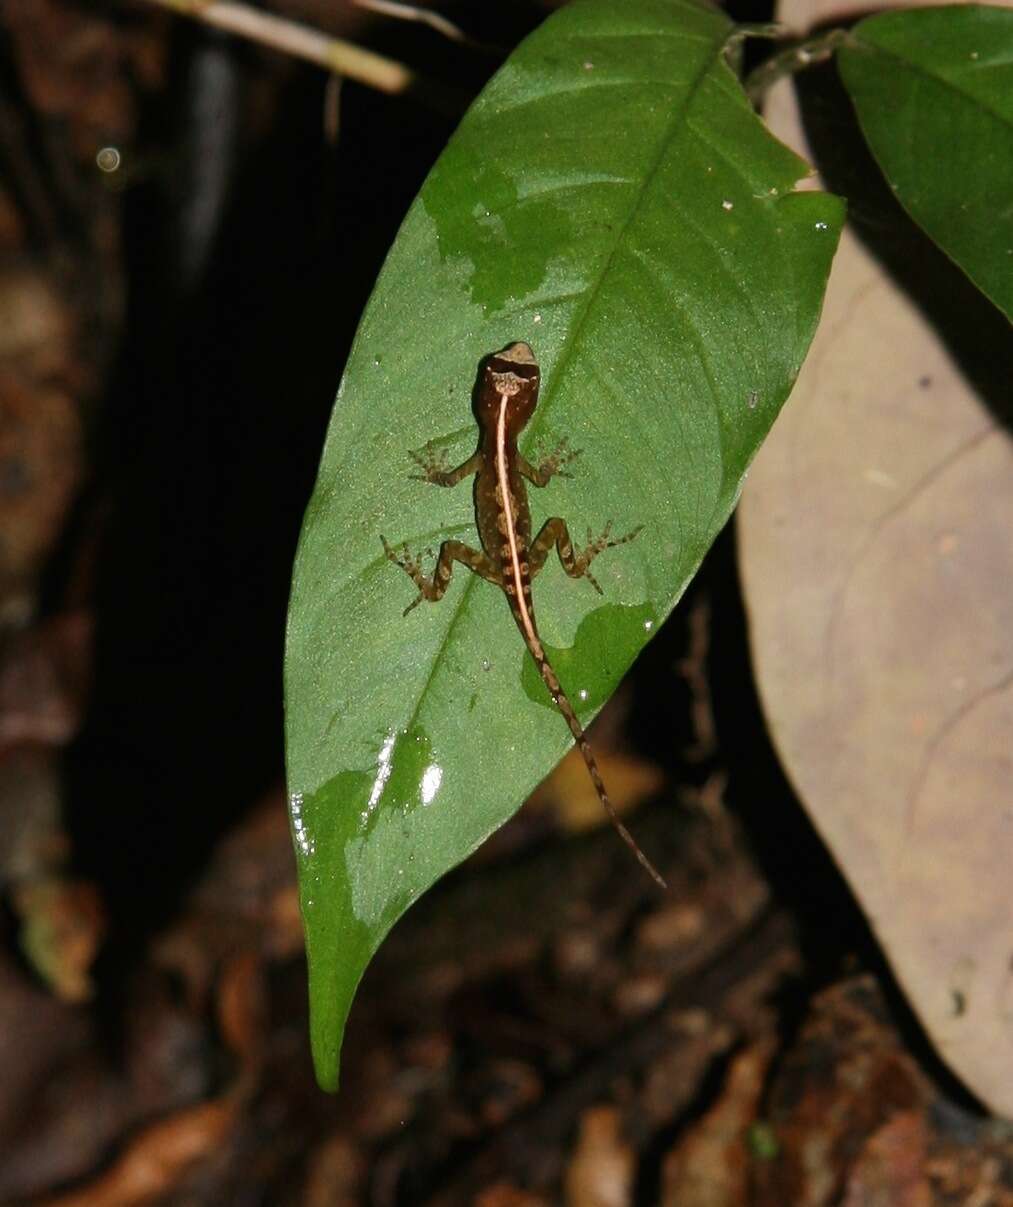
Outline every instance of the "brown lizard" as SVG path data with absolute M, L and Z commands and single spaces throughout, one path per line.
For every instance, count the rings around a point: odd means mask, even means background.
M 563 442 L 552 455 L 533 467 L 518 450 L 517 438 L 536 410 L 541 375 L 529 344 L 518 341 L 484 359 L 475 396 L 475 411 L 480 430 L 479 447 L 471 457 L 454 469 L 447 469 L 444 454 L 412 455 L 423 472 L 413 477 L 442 486 L 451 487 L 473 474 L 476 517 L 482 549 L 477 550 L 457 540 L 443 541 L 432 578 L 423 575 L 419 558 L 408 553 L 406 546 L 398 553 L 380 536 L 387 557 L 406 572 L 419 589 L 419 596 L 405 609 L 405 616 L 424 599 L 434 602 L 442 598 L 451 579 L 453 563 L 458 561 L 505 591 L 511 611 L 549 693 L 565 719 L 580 750 L 597 793 L 615 828 L 653 879 L 665 889 L 666 883 L 619 819 L 608 796 L 585 732 L 545 653 L 534 619 L 531 584 L 554 546 L 566 573 L 573 578 L 585 577 L 601 595 L 601 588 L 587 567 L 605 549 L 634 540 L 642 526 L 618 538 L 610 539 L 611 523 L 580 552 L 575 552 L 565 520 L 557 517 L 548 519 L 534 540 L 524 478 L 542 488 L 578 454 Z

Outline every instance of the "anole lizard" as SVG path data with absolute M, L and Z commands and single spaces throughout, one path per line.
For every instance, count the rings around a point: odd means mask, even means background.
M 475 411 L 481 434 L 477 451 L 458 467 L 448 470 L 444 453 L 411 454 L 423 471 L 417 478 L 441 486 L 452 487 L 468 476 L 475 474 L 474 499 L 481 551 L 454 539 L 442 542 L 433 578 L 423 575 L 419 557 L 410 555 L 405 547 L 398 553 L 380 536 L 387 557 L 406 572 L 419 589 L 419 596 L 405 609 L 405 616 L 424 599 L 434 603 L 443 597 L 451 578 L 455 560 L 500 587 L 549 693 L 565 719 L 580 750 L 597 793 L 615 828 L 654 880 L 665 889 L 666 883 L 619 819 L 608 796 L 584 730 L 545 653 L 534 619 L 531 584 L 555 545 L 565 572 L 572 578 L 585 577 L 600 594 L 601 588 L 587 567 L 605 549 L 633 540 L 641 528 L 610 540 L 611 524 L 583 550 L 575 552 L 565 520 L 557 517 L 548 519 L 533 542 L 525 479 L 542 488 L 578 454 L 564 443 L 535 467 L 520 454 L 516 439 L 535 411 L 541 375 L 530 346 L 523 342 L 516 342 L 484 359 L 475 396 Z

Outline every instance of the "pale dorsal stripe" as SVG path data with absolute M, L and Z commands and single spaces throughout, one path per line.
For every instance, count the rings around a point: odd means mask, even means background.
M 496 473 L 502 496 L 502 505 L 507 524 L 507 537 L 510 553 L 510 569 L 515 588 L 515 595 L 525 635 L 532 650 L 539 659 L 542 655 L 542 650 L 526 600 L 521 572 L 520 554 L 507 471 L 506 440 L 506 419 L 509 395 L 501 394 L 496 433 Z

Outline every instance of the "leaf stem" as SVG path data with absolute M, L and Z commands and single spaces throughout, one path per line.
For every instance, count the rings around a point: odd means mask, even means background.
M 780 80 L 803 70 L 815 64 L 828 60 L 849 37 L 849 32 L 841 28 L 835 28 L 815 37 L 802 40 L 775 54 L 750 73 L 744 84 L 746 93 L 754 106 L 759 106 L 770 87 Z

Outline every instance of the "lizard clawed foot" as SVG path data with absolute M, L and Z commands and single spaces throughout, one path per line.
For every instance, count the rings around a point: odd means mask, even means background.
M 381 539 L 386 557 L 400 568 L 409 576 L 419 589 L 419 594 L 402 613 L 406 615 L 425 599 L 439 599 L 442 594 L 436 587 L 433 581 L 426 578 L 421 568 L 421 555 L 413 555 L 405 542 L 399 550 L 392 547 L 381 534 Z M 432 550 L 427 550 L 429 556 L 434 556 Z
M 636 538 L 645 526 L 640 524 L 620 538 L 613 539 L 608 541 L 607 547 L 614 547 L 631 541 Z
M 626 543 L 634 539 L 642 529 L 644 525 L 640 525 L 622 537 L 611 538 L 612 523 L 610 520 L 597 538 L 589 527 L 587 533 L 587 546 L 576 555 L 575 562 L 578 567 L 583 567 L 579 574 L 587 579 L 595 590 L 600 594 L 604 594 L 598 582 L 589 570 L 590 563 L 605 549 Z
M 607 549 L 632 541 L 644 528 L 643 524 L 639 525 L 623 536 L 614 538 L 611 536 L 612 526 L 612 521 L 608 521 L 598 538 L 594 538 L 590 529 L 588 529 L 588 552 L 595 555 Z
M 449 457 L 446 449 L 437 449 L 431 442 L 426 444 L 420 453 L 409 449 L 409 456 L 423 472 L 409 474 L 408 478 L 435 484 L 440 484 L 440 480 L 449 472 Z
M 390 546 L 385 537 L 381 535 L 381 539 L 386 557 L 406 572 L 414 581 L 421 573 L 421 555 L 413 555 L 409 550 L 407 543 L 403 543 L 399 550 Z
M 581 450 L 570 448 L 568 440 L 564 436 L 550 454 L 540 459 L 537 467 L 539 476 L 546 479 L 556 476 L 568 478 L 573 476 L 562 468 L 581 455 Z
M 582 555 L 589 560 L 596 556 L 611 545 L 610 537 L 612 522 L 608 521 L 599 536 L 595 537 L 591 528 L 587 528 L 587 545 Z

